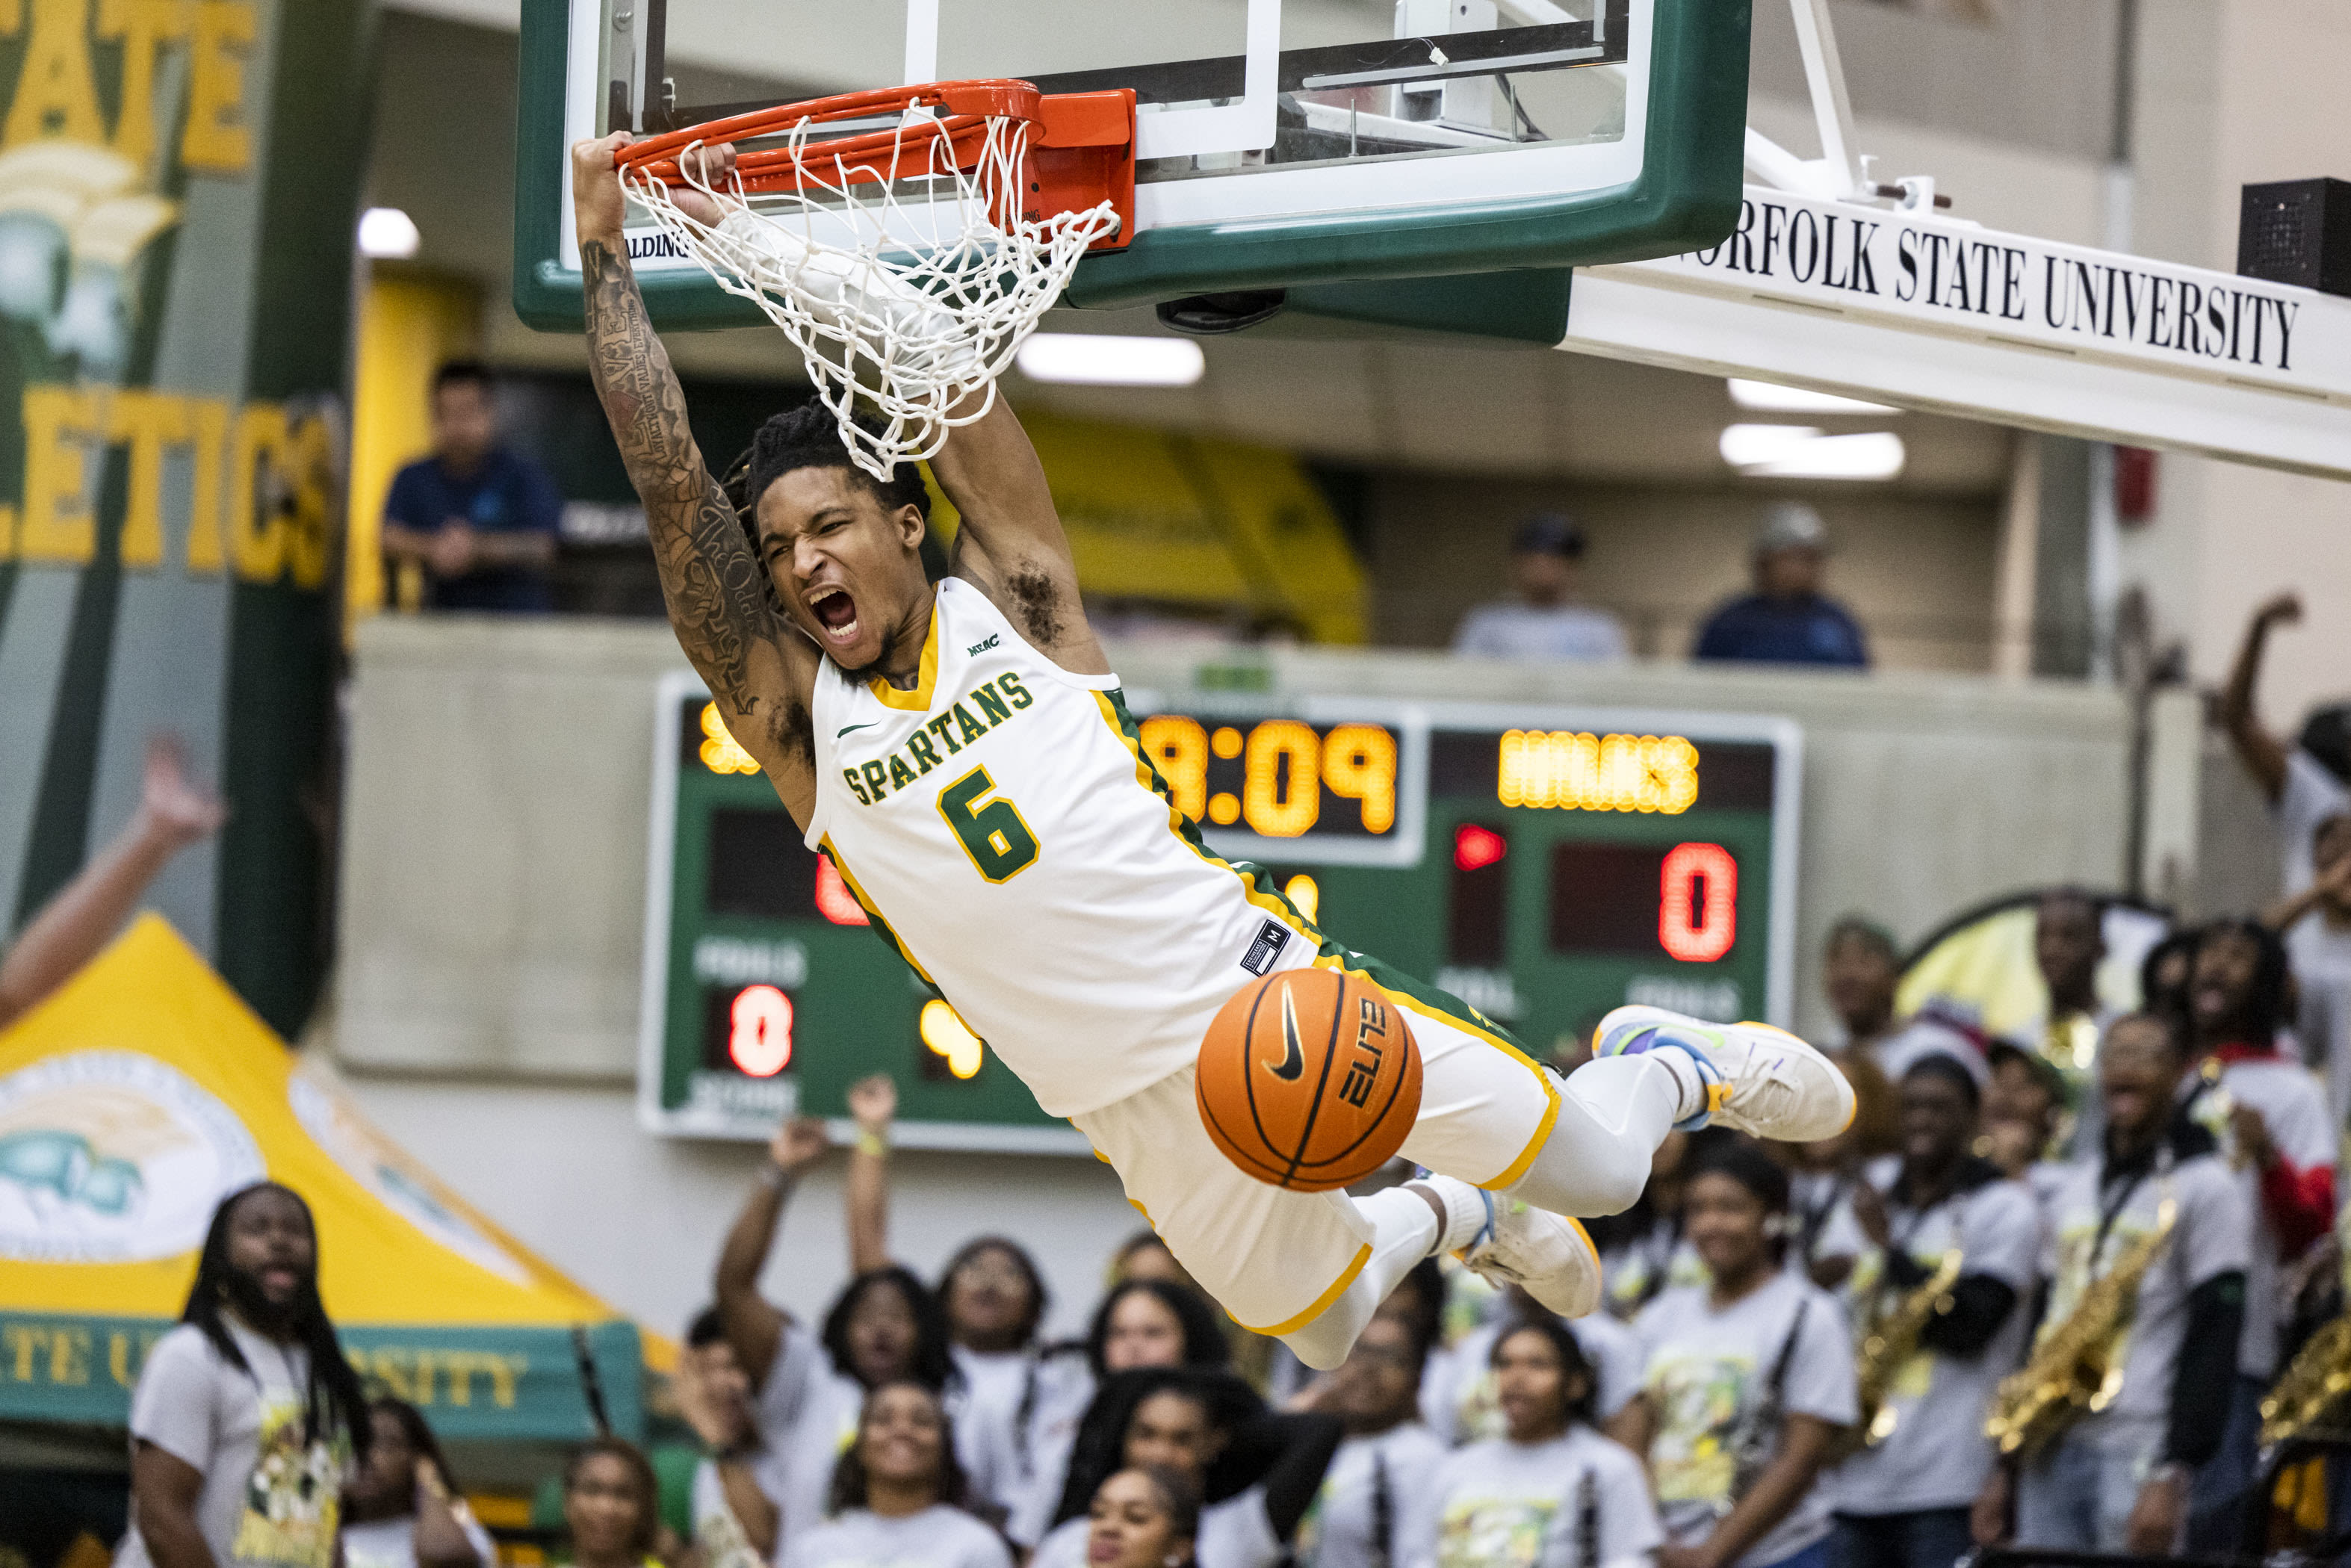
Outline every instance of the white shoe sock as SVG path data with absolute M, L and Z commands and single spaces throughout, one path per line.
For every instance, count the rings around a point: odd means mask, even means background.
M 1437 1199 L 1445 1211 L 1445 1223 L 1436 1228 L 1435 1238 L 1426 1255 L 1432 1256 L 1457 1251 L 1470 1246 L 1486 1228 L 1489 1218 L 1486 1196 L 1479 1189 L 1456 1178 L 1432 1174 L 1406 1184 Z

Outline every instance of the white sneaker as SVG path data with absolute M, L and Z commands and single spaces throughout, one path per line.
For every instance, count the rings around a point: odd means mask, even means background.
M 1857 1108 L 1854 1091 L 1843 1073 L 1823 1054 L 1792 1034 L 1761 1023 L 1712 1024 L 1652 1006 L 1624 1006 L 1608 1012 L 1594 1033 L 1594 1058 L 1637 1054 L 1661 1049 L 1679 1049 L 1698 1063 L 1708 1088 L 1708 1109 L 1678 1124 L 1687 1128 L 1718 1124 L 1761 1137 L 1807 1143 L 1834 1136 L 1851 1124 Z
M 1496 1284 L 1523 1286 L 1545 1308 L 1563 1317 L 1584 1317 L 1599 1306 L 1603 1276 L 1596 1250 L 1578 1221 L 1447 1177 L 1428 1175 L 1418 1181 L 1443 1197 L 1449 1218 L 1439 1249 L 1455 1250 L 1466 1266 Z

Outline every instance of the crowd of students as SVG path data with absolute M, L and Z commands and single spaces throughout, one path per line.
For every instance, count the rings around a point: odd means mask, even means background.
M 1341 1367 L 1320 1375 L 1225 1320 L 1147 1230 L 1118 1249 L 1082 1340 L 1047 1343 L 1044 1278 L 1016 1239 L 976 1238 L 929 1281 L 891 1259 L 887 1236 L 892 1088 L 885 1078 L 857 1085 L 845 1189 L 853 1274 L 820 1322 L 797 1322 L 758 1291 L 778 1224 L 801 1177 L 832 1152 L 820 1123 L 781 1126 L 724 1245 L 674 1377 L 677 1409 L 702 1446 L 684 1530 L 664 1527 L 654 1469 L 618 1438 L 580 1449 L 563 1475 L 563 1518 L 580 1568 L 1946 1568 L 1979 1543 L 2164 1554 L 2232 1548 L 2257 1498 L 2260 1405 L 2311 1329 L 2343 1311 L 2335 1167 L 2351 1075 L 2351 796 L 2334 769 L 2262 733 L 2244 695 L 2272 608 L 2257 624 L 2223 716 L 2279 810 L 2284 900 L 2263 916 L 2184 928 L 2147 955 L 2135 1007 L 2101 1000 L 2104 912 L 2086 894 L 2052 893 L 2037 908 L 2035 951 L 2050 1005 L 2018 1039 L 1991 1039 L 1959 1018 L 1896 1016 L 1895 944 L 1865 919 L 1834 927 L 1823 970 L 1861 1113 L 1824 1144 L 1771 1147 L 1715 1129 L 1670 1136 L 1636 1205 L 1590 1226 L 1605 1266 L 1607 1311 L 1569 1322 L 1447 1262 L 1426 1261 L 1397 1287 Z M 494 1553 L 414 1410 L 363 1395 L 316 1296 L 316 1238 L 299 1196 L 266 1183 L 231 1197 L 214 1217 L 183 1324 L 153 1347 L 133 1400 L 134 1526 L 116 1561 L 127 1568 L 225 1568 L 246 1562 L 352 1568 L 488 1568 Z

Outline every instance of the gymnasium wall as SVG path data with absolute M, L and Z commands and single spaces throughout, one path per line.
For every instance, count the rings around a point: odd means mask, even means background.
M 132 811 L 145 737 L 159 727 L 179 731 L 235 810 L 218 841 L 183 857 L 153 899 L 276 1026 L 299 1027 L 324 968 L 335 553 L 340 523 L 350 253 L 373 10 L 361 0 L 211 0 L 178 6 L 113 6 L 92 0 L 30 0 L 0 7 L 0 929 L 20 925 Z

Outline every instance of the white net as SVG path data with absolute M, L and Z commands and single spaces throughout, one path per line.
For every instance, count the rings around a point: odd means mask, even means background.
M 801 352 L 819 395 L 834 413 L 853 462 L 883 479 L 896 463 L 931 457 L 954 426 L 979 419 L 993 403 L 996 380 L 1061 290 L 1087 247 L 1119 226 L 1112 203 L 1029 222 L 1017 214 L 1030 123 L 1013 116 L 990 116 L 956 137 L 932 110 L 909 108 L 881 151 L 844 158 L 810 135 L 820 128 L 803 119 L 784 134 L 799 188 L 752 194 L 738 173 L 714 189 L 682 148 L 678 176 L 725 212 L 715 225 L 681 210 L 669 185 L 637 166 L 622 169 L 625 188 L 661 229 L 726 290 L 754 302 Z M 878 434 L 852 421 L 861 399 L 879 424 Z M 925 171 L 913 179 L 890 177 L 906 169 Z

